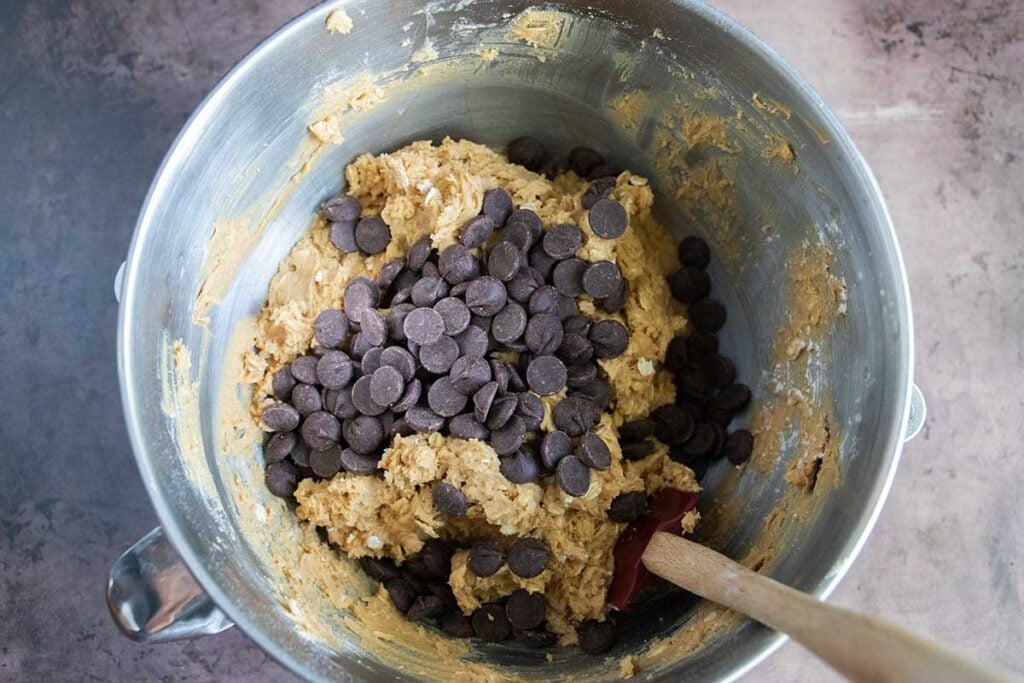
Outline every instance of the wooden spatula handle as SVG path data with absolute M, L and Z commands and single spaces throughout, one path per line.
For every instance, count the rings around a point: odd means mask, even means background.
M 644 565 L 652 572 L 693 593 L 746 614 L 766 625 L 792 637 L 852 681 L 897 682 L 919 681 L 929 683 L 975 681 L 1008 682 L 1010 677 L 991 668 L 966 661 L 942 647 L 925 641 L 901 629 L 877 619 L 826 604 L 813 597 L 758 574 L 708 548 L 674 535 L 661 532 L 654 535 L 643 556 Z

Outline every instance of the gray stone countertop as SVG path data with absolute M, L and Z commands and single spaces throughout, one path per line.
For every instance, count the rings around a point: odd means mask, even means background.
M 120 636 L 107 614 L 103 591 L 110 562 L 157 523 L 130 453 L 117 391 L 113 276 L 125 254 L 136 214 L 160 160 L 190 111 L 225 72 L 264 36 L 312 3 L 304 0 L 177 0 L 139 3 L 126 0 L 5 0 L 0 6 L 0 335 L 0 603 L 0 680 L 286 680 L 291 678 L 235 628 L 216 637 L 164 645 L 137 645 Z M 887 618 L 992 662 L 1024 671 L 1024 389 L 1024 6 L 1012 0 L 966 2 L 917 0 L 718 0 L 722 9 L 755 31 L 803 73 L 838 114 L 869 161 L 888 199 L 906 258 L 914 302 L 918 383 L 928 399 L 929 417 L 922 435 L 907 448 L 879 524 L 831 602 Z M 832 680 L 834 675 L 798 645 L 787 644 L 747 680 Z

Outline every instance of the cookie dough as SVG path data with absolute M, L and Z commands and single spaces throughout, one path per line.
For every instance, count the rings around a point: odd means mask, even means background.
M 608 521 L 607 508 L 616 494 L 643 489 L 650 493 L 667 486 L 693 492 L 699 488 L 689 468 L 669 460 L 666 447 L 659 444 L 654 454 L 636 463 L 622 460 L 615 429 L 624 421 L 641 417 L 675 398 L 672 377 L 660 364 L 669 341 L 686 326 L 683 307 L 672 299 L 665 278 L 677 266 L 673 241 L 651 215 L 653 195 L 645 179 L 623 171 L 612 194 L 627 211 L 630 226 L 618 240 L 602 240 L 592 234 L 579 200 L 588 183 L 569 171 L 551 180 L 509 162 L 503 155 L 471 142 L 446 139 L 438 145 L 422 140 L 390 154 L 360 156 L 346 168 L 347 193 L 359 199 L 365 215 L 380 214 L 390 227 L 393 239 L 384 253 L 373 256 L 342 254 L 329 243 L 326 227 L 319 223 L 295 245 L 271 283 L 267 304 L 258 321 L 256 348 L 246 357 L 246 375 L 258 386 L 254 414 L 267 404 L 272 373 L 312 347 L 312 321 L 322 309 L 341 307 L 345 285 L 355 276 L 374 276 L 384 263 L 405 253 L 416 240 L 427 234 L 439 250 L 455 242 L 462 224 L 478 213 L 485 190 L 500 186 L 510 193 L 516 206 L 535 210 L 547 227 L 567 220 L 580 224 L 584 237 L 580 258 L 615 261 L 632 287 L 623 313 L 611 316 L 584 299 L 579 309 L 596 319 L 616 317 L 630 329 L 629 345 L 622 356 L 601 362 L 615 391 L 614 412 L 604 415 L 597 431 L 613 453 L 610 469 L 593 473 L 588 493 L 576 499 L 565 495 L 551 477 L 522 486 L 509 483 L 499 472 L 497 454 L 485 443 L 447 438 L 437 434 L 397 437 L 382 458 L 383 478 L 340 474 L 327 481 L 303 480 L 296 493 L 298 517 L 325 530 L 332 545 L 352 556 L 390 557 L 401 562 L 434 536 L 458 539 L 537 537 L 547 541 L 553 560 L 542 574 L 527 580 L 513 575 L 505 568 L 484 580 L 467 571 L 464 552 L 454 556 L 450 583 L 461 608 L 466 612 L 517 587 L 545 591 L 548 625 L 566 645 L 576 642 L 575 624 L 606 614 L 605 595 L 613 572 L 612 548 L 624 525 Z M 471 503 L 467 517 L 456 521 L 441 517 L 431 505 L 431 487 L 442 480 L 458 485 Z M 549 420 L 557 395 L 544 400 Z

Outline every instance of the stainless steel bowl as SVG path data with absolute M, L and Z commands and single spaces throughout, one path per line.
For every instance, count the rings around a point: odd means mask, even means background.
M 906 279 L 897 243 L 879 188 L 851 141 L 821 100 L 788 65 L 744 29 L 705 5 L 679 0 L 571 0 L 547 6 L 570 14 L 553 43 L 536 48 L 507 38 L 506 27 L 529 3 L 474 0 L 427 5 L 414 0 L 357 0 L 321 5 L 293 21 L 259 46 L 216 87 L 186 124 L 158 173 L 142 211 L 118 289 L 121 300 L 119 355 L 126 420 L 140 470 L 163 526 L 117 561 L 107 595 L 116 620 L 133 638 L 164 639 L 216 632 L 234 623 L 285 666 L 308 679 L 391 679 L 397 674 L 350 642 L 335 648 L 301 634 L 273 589 L 273 578 L 239 528 L 226 470 L 214 453 L 214 406 L 226 344 L 236 321 L 259 310 L 277 264 L 304 230 L 317 203 L 341 189 L 341 169 L 356 153 L 387 151 L 415 139 L 459 136 L 498 146 L 514 135 L 533 134 L 561 153 L 582 142 L 599 147 L 615 162 L 652 178 L 661 219 L 676 233 L 708 227 L 684 224 L 672 195 L 689 158 L 676 171 L 666 167 L 664 142 L 643 121 L 625 130 L 610 106 L 623 91 L 641 91 L 668 102 L 673 98 L 777 131 L 797 149 L 799 173 L 765 164 L 753 145 L 736 151 L 738 212 L 732 237 L 708 234 L 719 245 L 737 236 L 753 248 L 748 258 L 713 264 L 713 277 L 733 316 L 724 343 L 743 377 L 756 385 L 770 366 L 774 332 L 786 315 L 784 260 L 808 240 L 820 240 L 836 254 L 831 270 L 848 284 L 847 312 L 828 329 L 829 350 L 810 371 L 833 405 L 842 476 L 763 569 L 782 582 L 824 598 L 845 573 L 878 516 L 905 438 L 923 418 L 923 403 L 912 416 L 912 324 Z M 365 72 L 390 74 L 389 99 L 345 123 L 345 142 L 322 153 L 288 186 L 323 84 L 352 79 Z M 776 648 L 783 638 L 749 621 L 738 621 L 695 650 L 640 675 L 658 679 L 718 680 L 739 676 Z M 752 544 L 765 514 L 786 494 L 782 478 L 790 449 L 784 448 L 772 472 L 748 472 L 730 487 L 722 465 L 708 475 L 705 501 L 741 502 L 745 513 L 717 533 L 727 554 L 742 555 Z M 202 284 L 202 264 L 214 225 L 225 218 L 244 218 L 265 228 L 203 328 L 193 324 L 194 302 Z M 198 372 L 198 411 L 191 417 L 164 412 L 160 361 L 168 339 L 182 339 Z M 643 606 L 630 615 L 614 657 L 685 627 L 695 612 L 692 601 L 676 598 Z M 600 658 L 566 656 L 539 670 L 536 657 L 505 646 L 480 651 L 480 657 L 544 675 L 611 676 Z M 205 485 L 197 483 L 196 462 L 186 462 L 176 433 L 189 418 L 201 441 Z M 401 69 L 427 37 L 439 54 L 432 76 Z M 329 34 L 323 27 L 328 12 L 343 6 L 356 25 L 350 35 Z M 499 68 L 474 61 L 482 42 L 500 50 Z M 772 237 L 764 240 L 763 216 L 775 216 Z

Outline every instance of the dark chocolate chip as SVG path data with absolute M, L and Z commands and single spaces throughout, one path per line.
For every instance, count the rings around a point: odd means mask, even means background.
M 599 201 L 610 196 L 616 185 L 616 178 L 613 176 L 606 176 L 593 180 L 581 196 L 581 206 L 585 209 L 590 209 Z
M 433 307 L 436 302 L 448 295 L 449 288 L 446 282 L 439 276 L 426 276 L 422 278 L 413 286 L 411 294 L 411 300 L 414 305 L 418 307 Z
M 312 450 L 324 450 L 337 443 L 341 437 L 341 424 L 335 416 L 325 411 L 318 411 L 309 415 L 303 422 L 300 430 L 304 441 Z
M 491 219 L 495 226 L 499 226 L 504 225 L 514 209 L 512 199 L 508 192 L 501 188 L 493 188 L 486 191 L 483 196 L 481 213 Z
M 540 273 L 533 267 L 525 267 L 518 272 L 507 285 L 507 291 L 508 297 L 514 301 L 524 304 L 527 304 L 532 294 L 540 287 L 544 285 L 544 280 Z
M 520 631 L 516 634 L 519 641 L 526 646 L 534 649 L 547 648 L 554 644 L 557 640 L 557 635 L 553 632 L 541 629 Z
M 434 507 L 440 512 L 448 517 L 459 518 L 465 516 L 468 509 L 468 502 L 465 496 L 459 488 L 448 482 L 437 482 L 432 489 L 432 499 Z
M 313 385 L 318 384 L 317 369 L 319 358 L 311 355 L 307 355 L 295 359 L 290 366 L 292 374 L 296 380 L 303 383 Z
M 445 613 L 439 618 L 438 623 L 440 628 L 446 635 L 456 638 L 466 638 L 471 637 L 474 633 L 470 618 L 457 611 L 450 611 Z
M 534 236 L 529 226 L 523 222 L 515 222 L 511 219 L 501 233 L 501 243 L 510 244 L 524 256 L 527 256 L 534 242 Z
M 325 353 L 318 361 L 316 371 L 319 384 L 328 389 L 341 389 L 347 386 L 353 377 L 353 363 L 346 352 L 336 350 L 332 350 Z
M 305 416 L 323 409 L 322 393 L 314 386 L 306 384 L 298 384 L 292 393 L 291 402 L 301 415 Z
M 370 347 L 363 355 L 360 364 L 360 368 L 363 375 L 372 375 L 382 365 L 381 360 L 384 348 L 380 347 Z
M 499 388 L 498 382 L 491 381 L 487 383 L 474 393 L 473 398 L 474 410 L 474 414 L 477 420 L 482 423 L 486 423 L 489 412 Z
M 452 417 L 462 412 L 467 402 L 467 395 L 456 389 L 449 377 L 445 376 L 438 379 L 433 383 L 428 391 L 427 400 L 430 409 L 435 413 L 443 417 Z
M 710 262 L 711 253 L 709 248 L 705 241 L 698 237 L 694 236 L 687 236 L 680 243 L 678 247 L 678 256 L 681 264 L 701 269 L 707 268 Z
M 582 146 L 571 149 L 568 158 L 568 163 L 571 170 L 581 178 L 585 178 L 597 165 L 604 164 L 604 159 L 601 154 L 589 147 Z
M 563 337 L 562 342 L 556 354 L 570 365 L 580 365 L 585 364 L 593 358 L 594 353 L 593 346 L 588 338 L 582 334 L 566 332 Z
M 364 309 L 360 316 L 360 331 L 371 345 L 376 346 L 382 346 L 387 340 L 387 328 L 385 319 L 381 313 L 375 309 Z
M 582 284 L 583 290 L 595 299 L 601 299 L 611 296 L 617 292 L 623 278 L 620 269 L 614 262 L 604 260 L 591 263 L 583 273 Z
M 390 346 L 382 350 L 380 361 L 381 366 L 386 366 L 395 368 L 401 376 L 403 382 L 408 382 L 412 380 L 416 369 L 415 360 L 410 352 L 399 346 Z
M 283 460 L 290 455 L 298 442 L 298 438 L 295 432 L 278 432 L 269 439 L 264 447 L 264 459 L 266 464 L 277 462 Z
M 516 368 L 514 364 L 506 361 L 505 366 L 508 372 L 508 391 L 515 392 L 525 391 L 527 387 L 519 372 Z
M 538 240 L 541 236 L 543 231 L 542 222 L 537 213 L 529 209 L 521 208 L 512 213 L 507 221 L 506 228 L 516 223 L 521 224 L 526 226 L 531 236 L 531 242 Z
M 592 326 L 589 337 L 593 346 L 595 356 L 600 359 L 614 358 L 622 354 L 627 348 L 629 339 L 627 330 L 623 324 L 615 320 L 602 320 L 597 322 Z
M 581 259 L 573 257 L 558 263 L 553 270 L 551 278 L 554 285 L 561 293 L 567 296 L 578 296 L 584 292 L 582 283 L 583 275 L 588 266 L 587 262 Z
M 725 387 L 731 385 L 735 379 L 736 375 L 735 367 L 729 359 L 719 354 L 716 354 L 707 358 L 703 363 L 705 375 L 710 383 L 715 387 Z
M 695 361 L 700 361 L 715 355 L 718 351 L 719 341 L 717 335 L 713 332 L 702 330 L 694 330 L 685 340 L 686 353 L 688 358 Z
M 753 445 L 753 435 L 747 430 L 740 429 L 729 435 L 726 440 L 724 448 L 724 455 L 733 465 L 741 465 L 749 459 L 752 453 Z
M 571 333 L 580 334 L 585 336 L 589 334 L 593 321 L 590 317 L 584 314 L 576 314 L 563 320 L 563 328 L 566 333 Z
M 487 354 L 490 344 L 487 332 L 479 327 L 471 324 L 468 328 L 454 338 L 459 346 L 460 353 L 464 356 L 474 356 L 481 357 Z
M 527 368 L 526 377 L 528 386 L 539 395 L 544 396 L 555 394 L 565 388 L 567 376 L 565 366 L 561 360 L 552 355 L 541 355 L 533 359 Z
M 751 397 L 750 389 L 746 385 L 737 383 L 723 388 L 713 397 L 712 404 L 719 409 L 731 413 L 737 413 L 743 410 L 750 401 Z
M 594 379 L 580 386 L 575 390 L 575 394 L 585 397 L 595 404 L 602 410 L 606 409 L 610 403 L 613 397 L 611 386 L 608 380 L 604 377 L 600 375 Z
M 493 276 L 504 282 L 510 282 L 524 263 L 523 255 L 517 246 L 504 240 L 495 245 L 491 250 L 488 256 L 488 272 Z
M 598 422 L 601 412 L 600 408 L 587 398 L 575 395 L 570 395 L 558 403 L 553 410 L 553 420 L 556 427 L 560 430 L 565 432 L 572 437 L 578 437 L 594 426 Z
M 499 471 L 510 483 L 523 484 L 536 481 L 540 474 L 540 468 L 535 456 L 529 451 L 524 448 L 520 448 L 514 453 L 499 458 Z
M 546 313 L 557 315 L 562 295 L 556 288 L 550 285 L 543 285 L 535 290 L 530 297 L 528 307 L 531 315 Z
M 419 352 L 419 359 L 424 368 L 435 374 L 442 374 L 449 371 L 459 356 L 460 351 L 457 342 L 449 336 L 443 336 L 434 343 L 422 345 Z
M 406 613 L 406 617 L 411 621 L 416 622 L 426 621 L 442 614 L 447 608 L 442 599 L 434 595 L 419 595 L 413 602 Z
M 534 353 L 540 355 L 554 354 L 559 348 L 563 339 L 563 329 L 561 321 L 557 315 L 550 313 L 540 313 L 531 317 L 527 324 L 524 336 L 527 347 Z
M 544 251 L 552 258 L 560 260 L 573 257 L 582 244 L 582 232 L 578 227 L 572 224 L 560 224 L 548 231 L 544 236 L 542 243 Z
M 609 177 L 613 178 L 617 176 L 619 172 L 615 168 L 605 162 L 604 164 L 599 164 L 593 168 L 588 175 L 588 179 L 593 180 Z
M 480 263 L 467 247 L 461 244 L 453 244 L 443 250 L 440 255 L 438 263 L 438 269 L 445 282 L 455 285 L 472 280 L 480 275 Z M 477 217 L 486 222 L 486 217 Z
M 500 642 L 511 636 L 512 628 L 502 605 L 495 603 L 491 603 L 482 606 L 474 611 L 471 618 L 471 624 L 476 635 L 482 640 L 488 642 Z
M 297 382 L 293 375 L 289 366 L 285 366 L 277 371 L 272 378 L 272 393 L 274 397 L 281 401 L 288 400 Z
M 556 480 L 560 488 L 567 494 L 574 497 L 585 495 L 590 485 L 590 469 L 575 456 L 568 455 L 560 459 L 556 467 Z
M 347 339 L 349 332 L 348 319 L 342 311 L 335 309 L 327 309 L 318 314 L 313 323 L 313 335 L 318 345 L 323 348 L 336 348 Z
M 394 577 L 384 581 L 384 586 L 388 593 L 394 606 L 401 612 L 404 613 L 408 611 L 417 597 L 415 590 L 406 578 L 402 577 Z
M 680 302 L 689 304 L 704 298 L 709 294 L 711 289 L 710 279 L 706 271 L 688 266 L 684 266 L 667 277 L 671 293 Z
M 298 481 L 298 472 L 295 465 L 287 461 L 282 461 L 269 464 L 265 469 L 264 482 L 267 489 L 275 496 L 288 499 L 293 495 Z
M 578 314 L 579 313 L 579 309 L 574 298 L 570 296 L 562 295 L 560 297 L 557 314 L 562 321 Z
M 670 371 L 674 373 L 679 371 L 688 360 L 689 353 L 687 349 L 687 338 L 682 336 L 675 336 L 669 343 L 666 349 L 664 360 L 665 367 Z
M 615 624 L 609 620 L 601 622 L 590 619 L 583 622 L 578 628 L 579 642 L 580 647 L 584 652 L 595 655 L 607 652 L 616 642 L 618 633 Z
M 559 261 L 548 255 L 543 249 L 542 243 L 537 243 L 529 250 L 529 265 L 540 275 L 542 279 L 550 279 L 554 269 Z
M 628 220 L 626 212 L 622 205 L 613 199 L 605 198 L 599 200 L 591 206 L 588 212 L 588 221 L 593 232 L 599 237 L 606 239 L 614 239 L 620 237 L 624 232 L 628 224 Z
M 330 223 L 328 237 L 332 245 L 340 251 L 344 253 L 354 253 L 360 250 L 356 238 L 356 222 Z
M 516 630 L 528 630 L 537 628 L 543 624 L 546 614 L 546 606 L 543 594 L 539 593 L 532 593 L 520 588 L 512 592 L 508 598 L 505 605 L 506 616 Z
M 527 315 L 522 306 L 513 301 L 506 304 L 504 308 L 495 315 L 492 323 L 491 332 L 496 341 L 506 344 L 514 343 L 524 332 L 527 324 Z
M 361 415 L 343 422 L 343 436 L 351 449 L 360 454 L 370 454 L 377 450 L 382 443 L 386 432 L 382 423 L 377 417 Z
M 361 210 L 360 202 L 356 198 L 345 195 L 341 195 L 328 200 L 321 205 L 320 212 L 325 219 L 331 222 L 355 222 L 359 218 Z
M 425 433 L 434 432 L 440 430 L 444 424 L 444 418 L 438 415 L 429 409 L 417 406 L 408 409 L 405 415 L 405 419 L 410 428 L 419 433 Z
M 345 290 L 344 297 L 344 311 L 350 322 L 358 322 L 362 311 L 368 308 L 376 308 L 380 302 L 380 289 L 377 283 L 364 277 L 358 277 L 350 281 Z
M 534 538 L 520 538 L 513 543 L 509 550 L 507 562 L 510 570 L 513 574 L 523 578 L 532 578 L 539 575 L 547 566 L 549 559 L 549 552 L 547 544 L 542 540 Z
M 377 278 L 377 283 L 382 291 L 388 290 L 403 271 L 405 267 L 405 258 L 399 257 L 389 261 L 382 266 Z
M 691 398 L 702 400 L 707 397 L 711 390 L 711 386 L 703 367 L 704 366 L 689 362 L 684 364 L 682 368 L 675 374 L 675 383 L 678 391 Z
M 391 233 L 387 224 L 377 215 L 360 219 L 356 225 L 355 239 L 359 249 L 368 254 L 375 254 L 383 252 L 391 241 Z
M 633 491 L 618 495 L 612 502 L 608 511 L 608 516 L 611 521 L 618 523 L 628 523 L 635 520 L 647 512 L 647 497 L 644 491 Z
M 297 467 L 306 469 L 311 473 L 309 469 L 309 461 L 311 449 L 300 440 L 296 445 L 289 458 Z
M 504 425 L 496 429 L 492 432 L 490 442 L 496 453 L 500 456 L 513 454 L 522 445 L 526 431 L 524 422 L 520 417 L 513 415 L 507 421 Z
M 433 249 L 430 237 L 426 235 L 417 240 L 409 249 L 406 256 L 407 267 L 414 271 L 420 271 L 430 258 Z
M 656 425 L 654 421 L 648 418 L 623 423 L 619 428 L 618 431 L 620 441 L 627 442 L 635 442 L 642 441 L 647 438 L 654 435 Z
M 495 398 L 491 406 L 486 424 L 489 429 L 493 430 L 497 430 L 505 426 L 513 415 L 518 407 L 518 400 L 516 396 L 512 395 Z
M 285 432 L 294 430 L 299 425 L 300 417 L 299 411 L 293 406 L 282 402 L 278 402 L 265 407 L 261 412 L 261 421 L 263 426 L 267 431 L 278 432 Z
M 486 215 L 479 215 L 472 218 L 463 225 L 460 232 L 460 239 L 461 245 L 467 248 L 476 248 L 482 246 L 487 240 L 493 232 L 495 228 L 495 223 L 493 219 Z M 508 212 L 511 213 L 511 203 L 509 203 Z M 485 194 L 485 206 L 487 201 L 487 194 Z
M 392 411 L 396 413 L 403 413 L 414 407 L 417 403 L 422 393 L 422 382 L 418 379 L 414 378 L 406 385 L 402 395 L 392 407 Z
M 538 429 L 544 418 L 545 412 L 543 404 L 539 398 L 535 394 L 528 392 L 522 392 L 518 394 L 518 403 L 515 414 L 522 418 L 528 432 Z
M 619 282 L 619 285 L 615 293 L 597 301 L 598 307 L 602 310 L 609 313 L 618 313 L 624 309 L 629 297 L 630 291 L 629 281 L 623 277 Z
M 371 389 L 372 376 L 365 375 L 356 381 L 352 388 L 352 399 L 353 403 L 359 412 L 365 415 L 375 416 L 383 413 L 386 407 L 373 400 Z
M 521 165 L 532 171 L 539 171 L 547 156 L 543 144 L 534 138 L 527 136 L 522 136 L 511 141 L 507 148 L 508 159 L 512 163 Z
M 622 457 L 627 460 L 634 461 L 640 460 L 648 456 L 654 452 L 654 445 L 647 441 L 639 441 L 641 442 L 626 443 L 621 446 Z
M 500 544 L 494 540 L 488 539 L 475 542 L 470 549 L 467 564 L 469 570 L 478 577 L 489 577 L 498 571 L 504 563 L 505 557 L 504 552 Z
M 420 345 L 433 343 L 439 340 L 444 333 L 444 322 L 440 314 L 435 309 L 424 307 L 419 307 L 408 313 L 403 324 L 404 333 L 408 339 Z
M 400 575 L 399 571 L 394 562 L 388 558 L 381 558 L 363 557 L 359 559 L 359 563 L 364 572 L 373 579 L 377 581 L 382 582 Z
M 708 456 L 712 451 L 715 445 L 716 437 L 716 431 L 709 423 L 697 423 L 690 438 L 681 445 L 681 450 L 688 455 L 697 458 L 702 458 Z
M 419 556 L 426 568 L 434 577 L 447 580 L 451 571 L 451 560 L 453 551 L 450 545 L 443 540 L 436 538 L 432 538 L 425 541 Z
M 680 406 L 671 404 L 659 407 L 652 412 L 651 417 L 655 423 L 655 437 L 663 443 L 672 446 L 681 445 L 691 437 L 694 431 L 694 421 L 691 415 Z
M 483 316 L 493 316 L 503 308 L 507 302 L 507 294 L 504 284 L 496 278 L 491 276 L 482 276 L 471 283 L 465 294 L 467 305 L 472 313 Z
M 399 341 L 404 341 L 407 339 L 404 329 L 404 322 L 408 314 L 417 308 L 410 303 L 402 303 L 400 304 L 393 304 L 386 316 L 386 321 L 388 329 L 388 335 L 392 340 Z
M 595 432 L 588 432 L 581 437 L 575 452 L 576 457 L 587 466 L 593 469 L 602 470 L 606 470 L 610 466 L 611 460 L 611 455 L 610 450 L 606 443 Z
M 343 469 L 348 472 L 359 475 L 370 475 L 377 471 L 379 464 L 379 457 L 374 454 L 362 454 L 357 452 L 351 448 L 347 448 L 341 451 L 341 460 Z
M 567 386 L 572 389 L 578 389 L 589 384 L 598 377 L 598 369 L 596 365 L 592 363 L 584 363 L 582 364 L 572 364 L 567 366 Z
M 326 479 L 331 478 L 341 470 L 341 455 L 342 449 L 340 445 L 335 444 L 329 448 L 322 450 L 312 450 L 309 457 L 310 466 L 316 476 Z
M 467 329 L 470 323 L 471 314 L 465 303 L 461 300 L 455 297 L 449 296 L 438 301 L 433 307 L 441 316 L 444 326 L 444 334 L 454 337 Z
M 572 449 L 572 443 L 570 438 L 565 432 L 559 431 L 553 431 L 546 434 L 541 441 L 540 450 L 540 456 L 542 464 L 547 471 L 554 471 L 561 459 L 570 454 Z
M 468 440 L 475 439 L 482 441 L 487 440 L 490 434 L 490 430 L 476 418 L 473 413 L 464 413 L 454 417 L 449 421 L 448 428 L 449 434 L 456 438 Z

